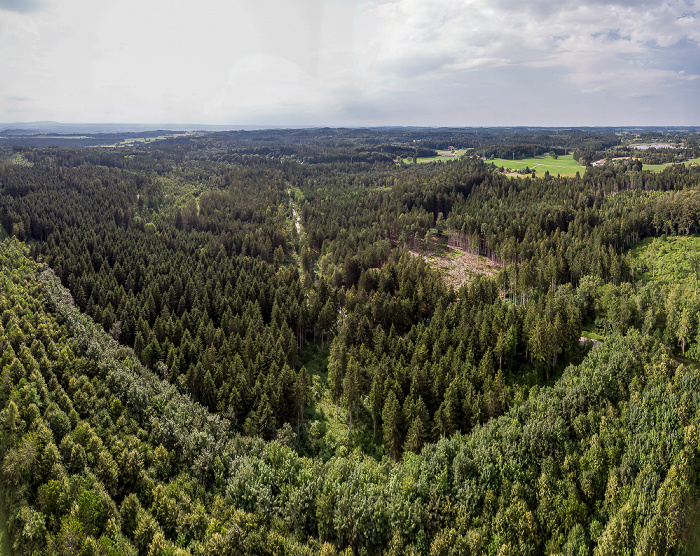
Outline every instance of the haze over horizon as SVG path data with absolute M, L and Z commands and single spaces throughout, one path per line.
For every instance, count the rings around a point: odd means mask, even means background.
M 641 126 L 700 125 L 700 0 L 659 3 L 648 0 L 533 2 L 466 0 L 447 3 L 436 0 L 299 0 L 293 3 L 274 0 L 262 4 L 242 1 L 162 2 L 58 0 L 0 0 L 0 122 L 55 121 L 69 123 L 103 122 L 146 125 L 161 122 L 193 125 L 268 126 Z

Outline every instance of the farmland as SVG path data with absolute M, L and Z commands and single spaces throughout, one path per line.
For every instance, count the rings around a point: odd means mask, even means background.
M 586 168 L 573 159 L 572 155 L 559 156 L 557 159 L 548 155 L 517 160 L 512 160 L 497 158 L 485 161 L 486 165 L 492 163 L 499 168 L 504 168 L 506 172 L 511 173 L 528 168 L 535 171 L 537 177 L 542 177 L 547 171 L 553 175 L 559 174 L 564 175 L 574 175 L 578 172 L 583 174 Z M 643 170 L 648 170 L 655 173 L 661 172 L 671 164 L 667 163 L 665 164 L 643 164 Z M 694 164 L 700 164 L 700 159 L 693 159 L 685 162 L 686 166 Z
M 487 164 L 492 163 L 497 167 L 502 167 L 510 171 L 521 170 L 527 168 L 534 170 L 537 176 L 543 176 L 547 171 L 551 174 L 574 175 L 579 171 L 582 175 L 586 168 L 582 166 L 570 155 L 559 156 L 556 160 L 553 156 L 548 155 L 516 160 L 510 160 L 498 158 L 486 161 Z
M 673 163 L 667 163 L 663 164 L 644 164 L 642 169 L 647 170 L 657 173 L 657 172 L 661 172 Z M 700 165 L 700 158 L 696 158 L 694 159 L 688 160 L 683 163 L 687 166 Z
M 438 155 L 431 157 L 417 157 L 417 164 L 422 164 L 436 162 L 441 162 L 454 160 L 459 158 L 467 152 L 466 149 L 459 149 L 461 150 L 445 151 L 438 151 Z M 407 164 L 412 164 L 414 159 L 410 158 L 406 158 L 402 161 Z

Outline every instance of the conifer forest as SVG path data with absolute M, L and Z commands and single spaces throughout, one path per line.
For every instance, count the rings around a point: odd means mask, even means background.
M 55 141 L 26 135 L 0 144 L 0 555 L 427 555 L 688 555 L 700 553 L 700 145 L 699 130 L 528 129 L 324 128 L 181 134 L 109 147 L 112 136 Z M 575 173 L 510 170 L 490 159 L 572 158 L 582 167 Z M 634 142 L 675 144 L 676 148 L 635 150 Z

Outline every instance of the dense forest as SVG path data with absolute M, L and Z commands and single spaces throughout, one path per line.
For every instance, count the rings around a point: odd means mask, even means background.
M 0 151 L 1 272 L 0 500 L 13 553 L 121 554 L 688 554 L 698 543 L 700 381 L 700 303 L 696 296 L 700 249 L 683 253 L 686 275 L 675 283 L 657 281 L 659 241 L 700 233 L 700 170 L 693 163 L 698 135 L 687 131 L 682 157 L 644 151 L 634 158 L 612 130 L 481 130 L 388 128 L 376 130 L 281 130 L 198 134 L 115 148 L 13 146 Z M 476 156 L 515 148 L 523 157 L 548 151 L 602 154 L 610 161 L 574 177 L 507 177 Z M 470 149 L 464 157 L 430 164 L 406 164 L 398 159 L 431 154 L 450 145 Z M 432 262 L 438 254 L 471 262 L 457 287 Z M 648 163 L 669 163 L 661 173 L 643 169 Z M 654 251 L 637 254 L 654 237 Z

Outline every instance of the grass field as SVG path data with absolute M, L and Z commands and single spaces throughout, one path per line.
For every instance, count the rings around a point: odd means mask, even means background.
M 583 328 L 581 332 L 581 336 L 593 340 L 600 341 L 604 341 L 606 337 L 593 330 L 591 326 L 588 328 Z
M 30 137 L 33 139 L 59 140 L 70 140 L 83 139 L 87 139 L 90 137 L 83 135 L 50 135 L 42 134 L 40 135 L 31 135 Z
M 542 177 L 547 170 L 552 175 L 560 174 L 563 175 L 573 175 L 578 171 L 582 176 L 586 169 L 573 159 L 572 155 L 559 156 L 556 160 L 550 156 L 543 156 L 523 159 L 519 160 L 495 159 L 486 161 L 486 164 L 493 163 L 498 167 L 502 167 L 512 171 L 520 170 L 528 167 L 536 172 L 536 176 Z M 648 170 L 655 173 L 661 172 L 670 164 L 660 164 L 656 165 L 644 164 L 642 170 Z M 687 166 L 694 164 L 700 164 L 700 159 L 694 159 L 684 162 Z M 522 174 L 513 174 L 516 175 L 524 175 Z
M 643 170 L 648 170 L 655 173 L 661 172 L 668 166 L 676 163 L 668 163 L 664 164 L 658 164 L 654 165 L 650 164 L 643 164 Z M 695 159 L 689 160 L 684 162 L 685 166 L 689 166 L 692 164 L 696 164 L 700 165 L 700 157 Z
M 518 160 L 497 159 L 489 160 L 484 163 L 488 164 L 492 163 L 499 167 L 503 167 L 510 170 L 519 170 L 528 167 L 536 172 L 536 176 L 543 176 L 547 171 L 552 175 L 560 174 L 565 175 L 574 175 L 579 171 L 582 176 L 585 171 L 585 167 L 581 166 L 571 155 L 564 155 L 555 159 L 551 156 L 542 156 L 529 158 Z
M 691 263 L 693 255 L 700 258 L 700 237 L 694 236 L 674 236 L 666 238 L 662 236 L 661 238 L 649 238 L 642 241 L 631 250 L 635 260 L 635 280 L 652 281 L 661 285 L 679 285 L 685 295 L 694 296 L 696 291 L 696 277 Z
M 485 162 L 487 164 L 493 163 L 498 167 L 504 167 L 508 173 L 518 176 L 524 175 L 514 172 L 528 167 L 535 172 L 537 177 L 542 177 L 547 171 L 552 175 L 560 174 L 566 176 L 572 176 L 579 172 L 582 176 L 586 169 L 573 159 L 573 155 L 564 155 L 555 159 L 551 156 L 542 156 L 516 160 L 496 158 Z M 457 150 L 454 157 L 440 155 L 433 157 L 418 157 L 417 163 L 422 164 L 426 163 L 450 161 L 458 158 L 465 154 L 467 150 Z M 670 164 L 661 164 L 655 165 L 645 164 L 642 169 L 657 173 L 662 171 Z M 700 158 L 684 162 L 686 165 L 695 164 L 700 164 Z M 413 158 L 406 158 L 403 163 L 413 164 Z M 449 151 L 438 151 L 445 154 Z
M 430 157 L 419 157 L 416 163 L 421 164 L 436 162 L 442 162 L 454 160 L 459 158 L 466 153 L 466 149 L 452 151 L 455 156 L 449 156 L 450 151 L 438 151 L 438 156 Z M 402 161 L 407 164 L 412 164 L 414 159 L 410 158 L 406 158 Z
M 164 136 L 150 137 L 145 137 L 133 138 L 125 139 L 117 143 L 109 145 L 103 145 L 107 147 L 132 146 L 138 144 L 145 144 L 165 139 L 172 137 L 171 135 L 162 135 Z

